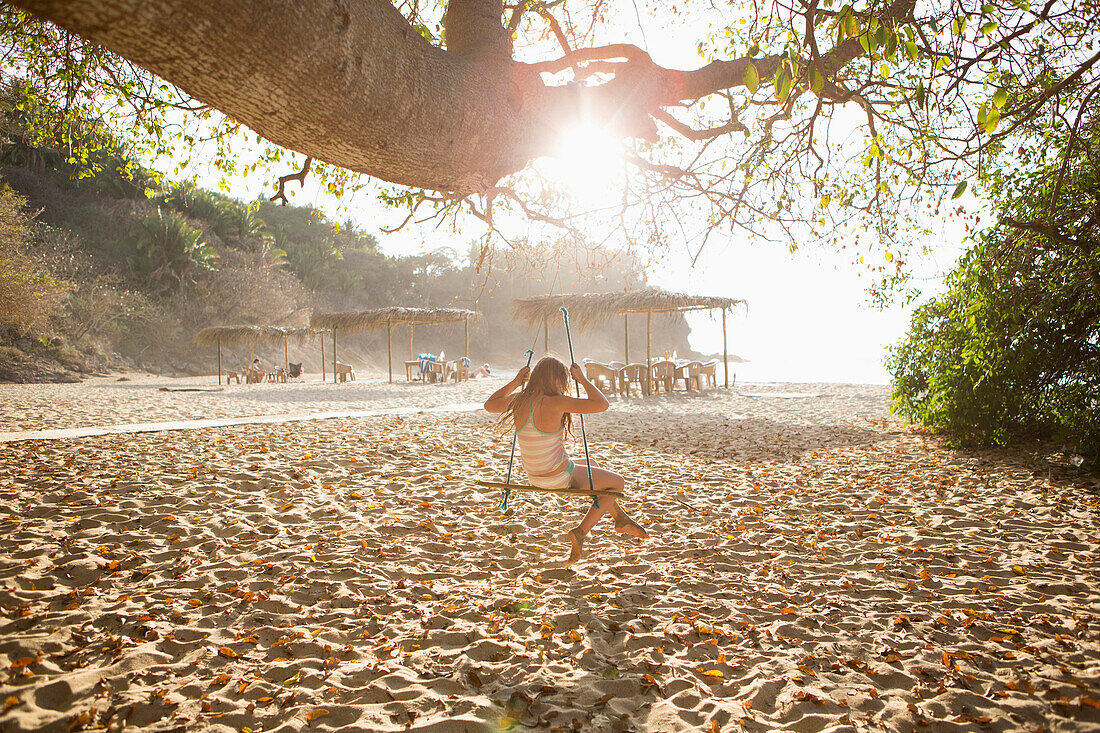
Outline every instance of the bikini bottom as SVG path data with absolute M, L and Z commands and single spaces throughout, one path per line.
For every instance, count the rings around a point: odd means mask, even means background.
M 558 489 L 569 488 L 572 484 L 572 480 L 574 469 L 574 462 L 570 460 L 560 471 L 554 474 L 537 476 L 528 474 L 532 485 L 540 488 L 553 489 Z

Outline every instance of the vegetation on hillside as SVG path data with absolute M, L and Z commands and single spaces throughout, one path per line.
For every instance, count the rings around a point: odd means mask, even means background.
M 31 351 L 64 347 L 72 367 L 83 353 L 87 368 L 105 367 L 121 358 L 138 365 L 189 373 L 213 368 L 210 356 L 189 346 L 189 338 L 203 326 L 237 324 L 305 326 L 312 312 L 393 305 L 470 307 L 483 315 L 471 324 L 471 356 L 480 360 L 514 359 L 539 336 L 516 329 L 508 312 L 511 298 L 574 289 L 599 291 L 641 287 L 645 283 L 642 262 L 622 252 L 593 248 L 573 239 L 525 246 L 521 252 L 441 249 L 421 255 L 394 257 L 382 253 L 376 238 L 351 222 L 335 223 L 315 209 L 260 202 L 245 203 L 187 182 L 162 182 L 162 176 L 137 164 L 111 136 L 90 122 L 82 134 L 96 139 L 78 159 L 67 155 L 59 140 L 41 142 L 24 124 L 26 100 L 14 87 L 2 96 L 0 159 L 0 215 L 3 219 L 0 283 L 3 312 L 0 343 Z M 414 348 L 459 354 L 464 346 L 461 328 L 423 330 Z M 623 324 L 614 323 L 578 341 L 587 353 L 606 357 L 619 353 Z M 687 325 L 662 318 L 655 325 L 657 344 L 686 351 Z M 375 357 L 376 365 L 386 357 L 380 334 L 349 340 L 344 346 Z M 6 379 L 51 378 L 55 373 L 33 372 L 29 374 L 1 374 Z M 634 339 L 643 338 L 641 321 Z

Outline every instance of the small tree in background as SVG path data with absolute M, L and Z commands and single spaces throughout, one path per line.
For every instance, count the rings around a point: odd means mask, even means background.
M 162 293 L 170 293 L 178 291 L 193 270 L 211 266 L 218 258 L 217 251 L 203 240 L 202 232 L 190 228 L 180 215 L 172 212 L 167 214 L 155 214 L 143 218 L 133 240 L 134 254 L 130 259 L 130 266 L 136 276 L 148 280 L 151 285 Z

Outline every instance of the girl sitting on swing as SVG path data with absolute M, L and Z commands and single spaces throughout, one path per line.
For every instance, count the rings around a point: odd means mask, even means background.
M 565 449 L 564 438 L 572 435 L 572 413 L 591 414 L 606 411 L 610 404 L 600 390 L 586 378 L 580 366 L 574 363 L 568 370 L 563 362 L 552 356 L 545 356 L 533 368 L 523 367 L 513 380 L 490 396 L 483 405 L 488 412 L 502 415 L 497 424 L 502 431 L 516 430 L 522 464 L 533 486 L 549 489 L 591 489 L 622 494 L 625 482 L 622 476 L 599 467 L 595 461 L 591 461 L 591 488 L 589 482 L 589 465 L 582 461 L 570 461 Z M 571 550 L 567 565 L 581 559 L 584 536 L 605 515 L 613 516 L 616 531 L 643 539 L 649 537 L 644 529 L 625 514 L 616 497 L 602 496 L 588 511 L 578 526 L 568 532 Z M 568 396 L 570 374 L 584 389 L 586 398 Z M 522 386 L 521 391 L 513 396 L 513 391 Z

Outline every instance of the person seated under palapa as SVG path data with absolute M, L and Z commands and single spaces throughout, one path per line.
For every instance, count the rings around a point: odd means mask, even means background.
M 246 383 L 259 383 L 263 382 L 266 373 L 262 367 L 259 358 L 256 357 L 248 369 L 246 377 Z

